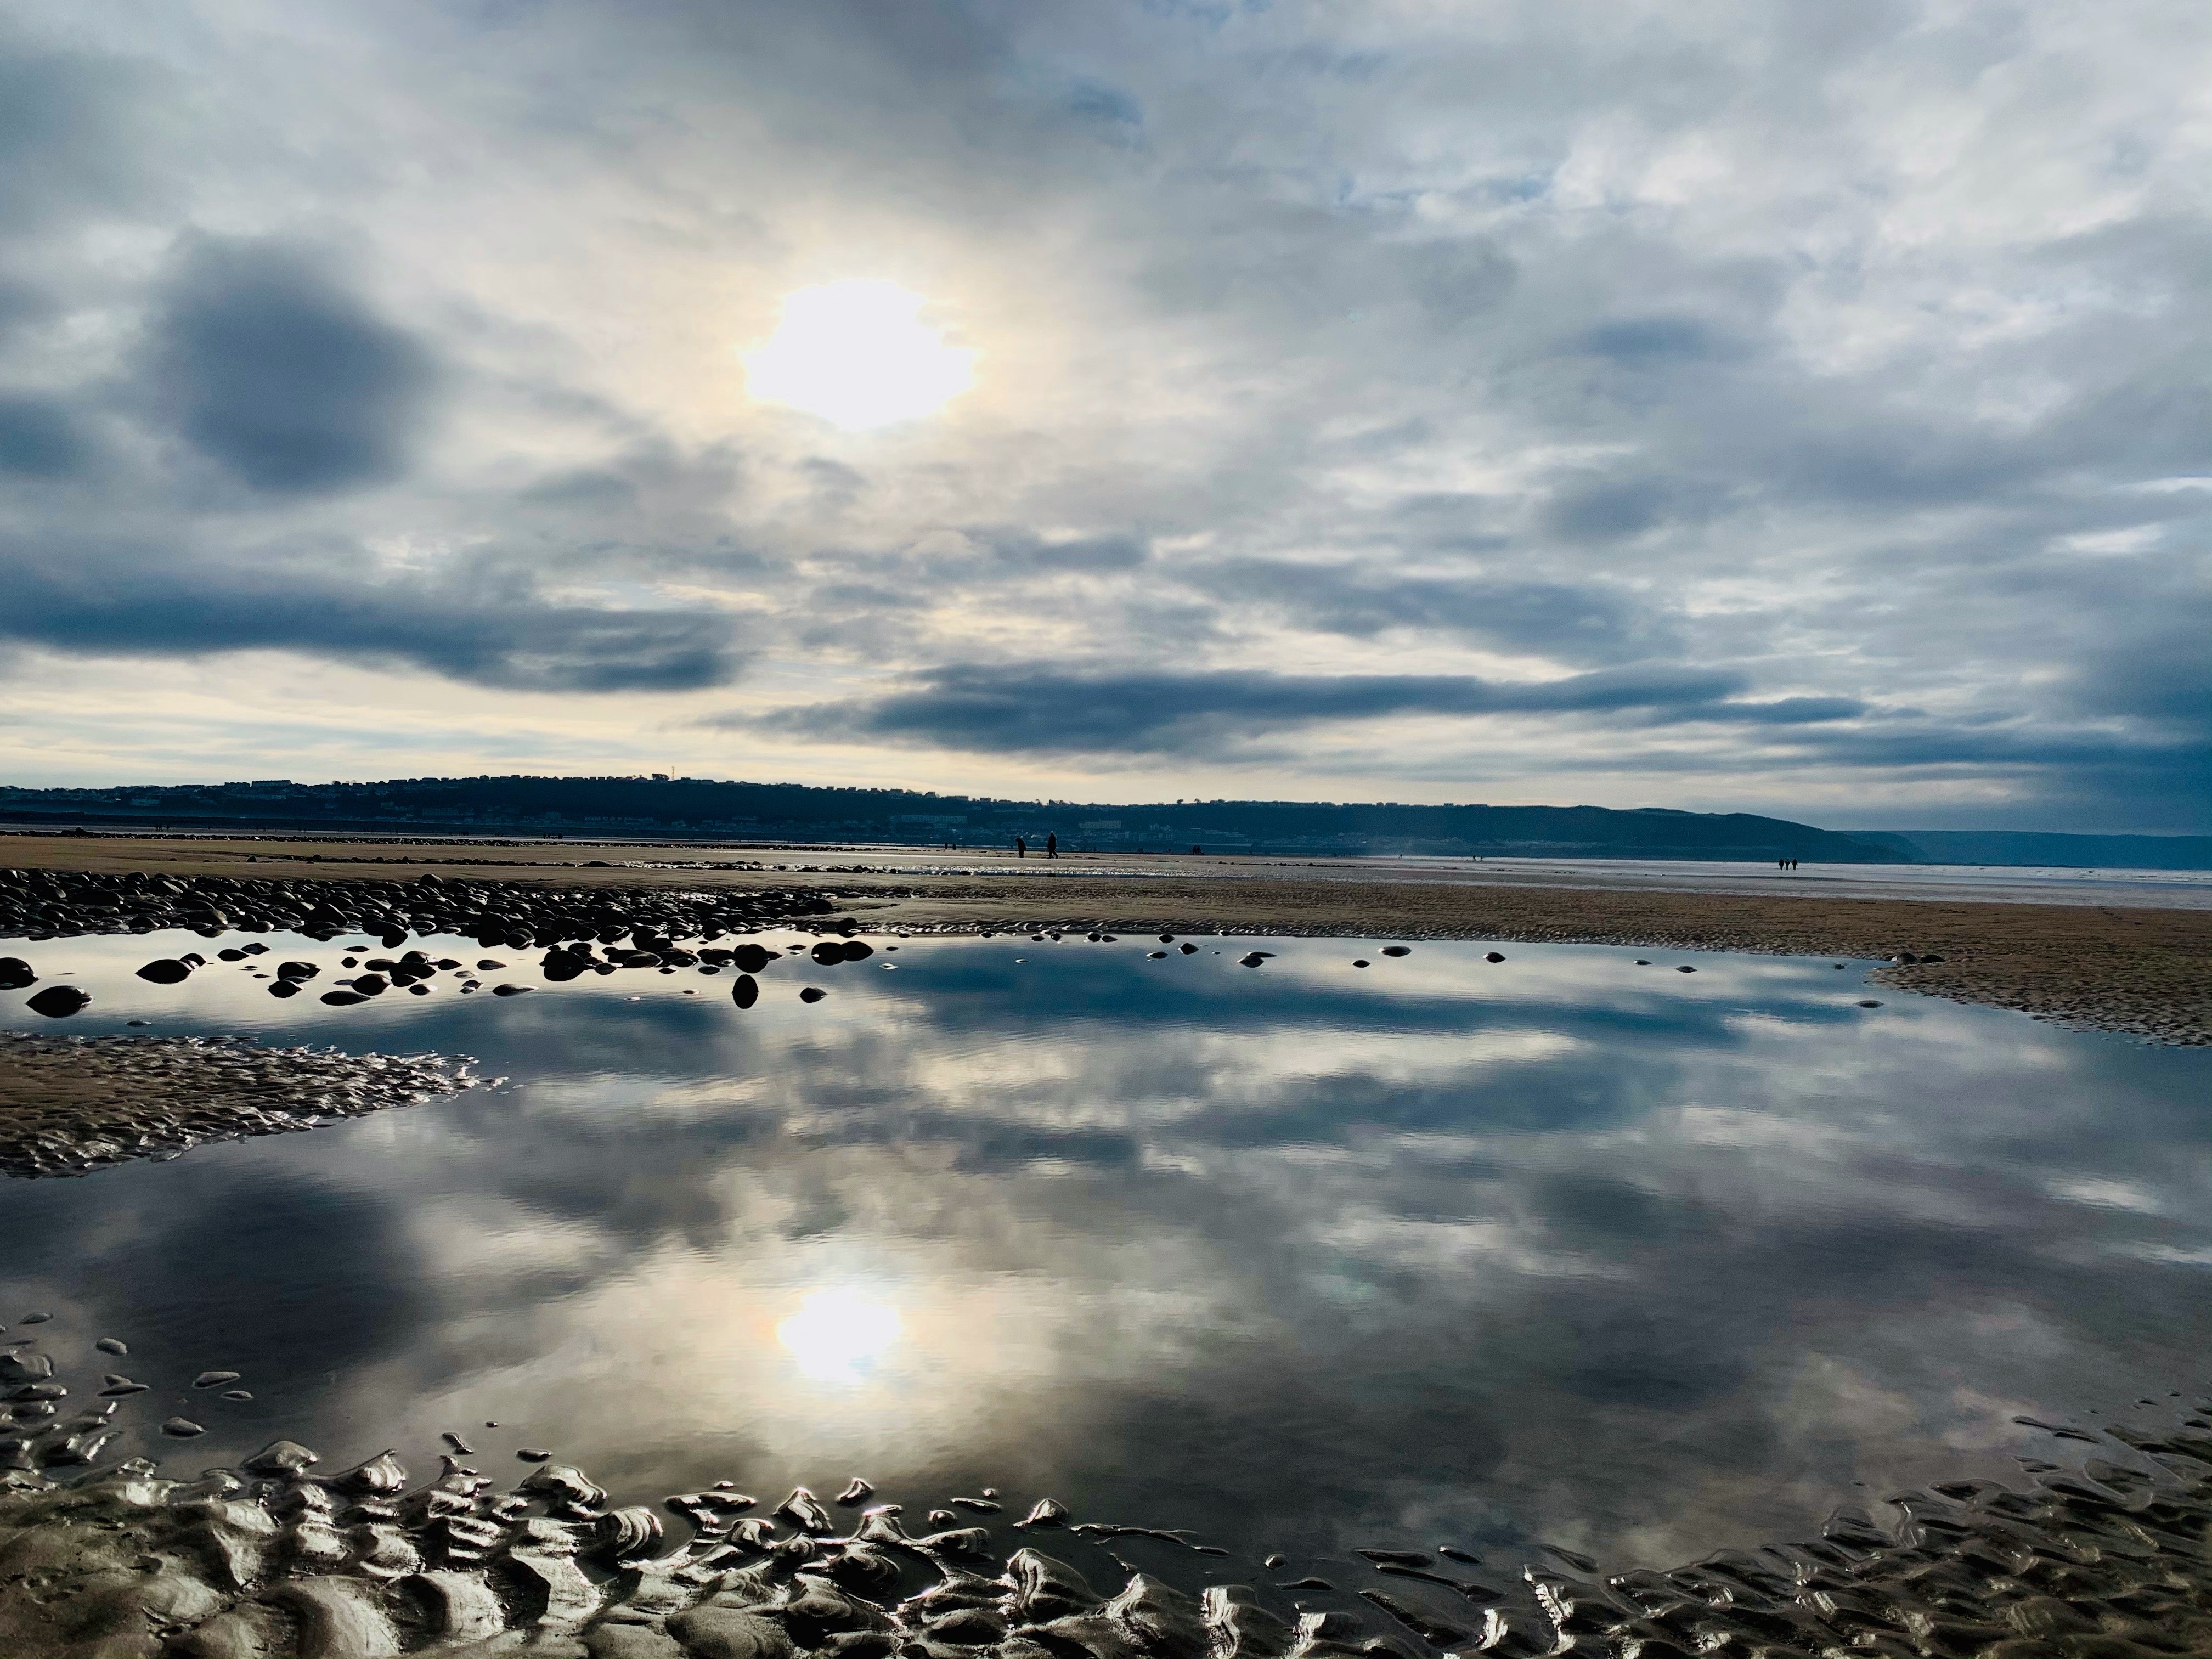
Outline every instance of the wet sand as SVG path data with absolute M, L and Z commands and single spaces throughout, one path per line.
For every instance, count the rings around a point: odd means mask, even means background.
M 1036 932 L 1048 927 L 1326 937 L 1607 943 L 1662 950 L 1741 951 L 1887 962 L 1899 955 L 1943 959 L 1883 968 L 1875 982 L 2174 1046 L 2212 1044 L 2212 910 L 2136 906 L 1817 896 L 1808 887 L 1757 893 L 1598 884 L 1646 880 L 1644 866 L 1615 878 L 1583 866 L 1540 884 L 1519 860 L 1450 869 L 1239 859 L 1072 857 L 1055 862 L 967 853 L 741 849 L 669 844 L 276 840 L 93 836 L 0 836 L 0 863 L 23 868 L 328 881 L 406 881 L 432 872 L 441 879 L 512 883 L 522 895 L 546 887 L 737 896 L 766 887 L 811 887 L 872 928 Z M 1690 865 L 1679 880 L 1710 879 Z
M 309 1129 L 336 1120 L 441 1097 L 474 1085 L 460 1064 L 428 1056 L 352 1056 L 303 1048 L 265 1049 L 241 1042 L 148 1037 L 70 1037 L 0 1033 L 0 1173 L 14 1176 L 78 1176 L 135 1158 L 173 1156 L 200 1142 Z
M 1075 1515 L 1049 1498 L 1011 1510 L 994 1493 L 919 1495 L 905 1508 L 857 1477 L 826 1501 L 805 1487 L 763 1502 L 730 1480 L 626 1507 L 550 1447 L 518 1447 L 506 1480 L 483 1468 L 512 1441 L 491 1425 L 448 1433 L 436 1476 L 419 1484 L 392 1449 L 327 1473 L 314 1449 L 280 1438 L 230 1469 L 144 1455 L 192 1441 L 251 1378 L 228 1370 L 134 1378 L 128 1340 L 107 1334 L 82 1362 L 107 1374 L 95 1395 L 43 1341 L 43 1310 L 0 1335 L 0 1382 L 13 1388 L 0 1422 L 0 1653 L 131 1659 L 388 1659 L 403 1653 L 567 1659 L 1389 1659 L 1437 1650 L 1522 1659 L 1574 1650 L 1614 1659 L 1683 1659 L 1691 1653 L 2106 1659 L 2212 1651 L 2212 1424 L 2172 1404 L 2142 1428 L 2033 1425 L 2090 1449 L 2075 1467 L 2037 1459 L 2021 1486 L 1953 1480 L 1888 1498 L 1901 1523 L 1840 1508 L 1814 1540 L 1718 1553 L 1666 1572 L 1601 1563 L 1553 1547 L 1529 1559 L 1486 1561 L 1468 1551 L 1363 1552 L 1297 1578 L 1280 1556 L 1242 1562 L 1190 1534 Z

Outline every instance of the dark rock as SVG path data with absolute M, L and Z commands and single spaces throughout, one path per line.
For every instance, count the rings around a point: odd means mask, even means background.
M 331 1006 L 352 1006 L 366 1002 L 368 999 L 350 990 L 337 989 L 322 994 L 319 1000 L 325 1004 Z
M 1264 963 L 1268 958 L 1269 953 L 1254 951 L 1239 958 L 1239 965 L 1249 968 L 1255 968 Z
M 160 1426 L 162 1433 L 175 1437 L 192 1437 L 206 1432 L 203 1426 L 179 1416 L 173 1416 L 163 1422 Z
M 732 995 L 733 1003 L 740 1009 L 750 1008 L 757 1002 L 760 990 L 758 982 L 750 973 L 741 973 L 733 983 Z
M 1879 1000 L 1861 1000 L 1856 1006 L 1863 1008 L 1878 1008 L 1883 1006 Z
M 15 957 L 0 957 L 0 990 L 24 989 L 35 983 L 38 977 L 25 960 Z
M 1054 1499 L 1048 1498 L 1039 1500 L 1018 1525 L 1026 1527 L 1057 1527 L 1066 1524 L 1070 1513 L 1066 1508 Z
M 810 986 L 803 988 L 799 994 L 800 1000 L 809 1003 L 817 1002 L 824 998 L 827 993 L 820 988 Z
M 536 1463 L 548 1462 L 553 1454 L 550 1450 L 534 1448 L 519 1448 L 515 1455 L 519 1460 Z
M 281 1000 L 296 996 L 300 991 L 299 981 L 289 978 L 278 978 L 271 981 L 267 988 L 269 994 Z
M 1686 974 L 1698 971 L 1694 966 L 1685 964 L 1677 966 L 1676 971 Z
M 1199 947 L 1192 944 L 1186 942 L 1178 946 L 1179 951 L 1183 954 L 1195 954 Z
M 49 1355 L 33 1352 L 0 1352 L 0 1383 L 36 1382 L 52 1377 L 54 1370 L 53 1361 Z
M 104 1337 L 95 1340 L 94 1346 L 98 1351 L 119 1357 L 127 1356 L 129 1350 L 126 1343 L 120 1340 L 111 1337 Z
M 33 1012 L 47 1018 L 59 1018 L 75 1015 L 89 1005 L 92 1000 L 89 994 L 78 988 L 68 985 L 54 985 L 35 994 L 28 999 L 26 1006 Z
M 874 1487 L 864 1479 L 854 1477 L 837 1496 L 836 1501 L 841 1505 L 854 1506 L 862 1503 L 873 1493 Z
M 1484 960 L 1488 963 L 1503 963 L 1507 959 L 1502 953 L 1495 951 L 1486 952 Z
M 1410 948 L 1403 945 L 1393 945 L 1382 948 L 1381 954 L 1387 957 L 1406 957 L 1411 953 Z
M 149 962 L 137 970 L 137 976 L 149 982 L 158 984 L 175 984 L 187 979 L 193 969 L 185 963 L 173 958 L 165 958 Z
M 532 988 L 505 983 L 492 987 L 494 995 L 507 997 L 525 994 Z
M 368 996 L 381 995 L 390 988 L 390 981 L 381 975 L 374 973 L 364 973 L 353 979 L 351 988 L 358 994 Z
M 239 1380 L 240 1374 L 231 1370 L 208 1370 L 198 1375 L 191 1385 L 194 1389 L 204 1389 L 218 1387 L 223 1384 Z

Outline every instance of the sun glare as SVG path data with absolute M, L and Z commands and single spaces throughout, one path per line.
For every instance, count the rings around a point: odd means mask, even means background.
M 974 384 L 975 352 L 945 345 L 939 332 L 919 320 L 921 298 L 886 281 L 847 280 L 801 289 L 787 296 L 775 334 L 744 356 L 750 395 L 757 401 L 785 404 L 819 416 L 848 430 L 869 429 L 931 414 Z
M 802 1298 L 799 1310 L 777 1325 L 777 1338 L 793 1354 L 802 1373 L 814 1380 L 848 1382 L 860 1382 L 865 1365 L 882 1354 L 902 1334 L 902 1322 L 896 1310 L 849 1288 L 811 1291 Z

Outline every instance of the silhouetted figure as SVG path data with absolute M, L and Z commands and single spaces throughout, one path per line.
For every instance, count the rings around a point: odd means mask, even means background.
M 1018 858 L 1025 858 L 1027 850 L 1025 839 L 1018 836 L 1015 843 Z
M 1046 856 L 1049 859 L 1056 859 L 1059 855 L 1056 832 L 1048 832 L 1046 845 Z

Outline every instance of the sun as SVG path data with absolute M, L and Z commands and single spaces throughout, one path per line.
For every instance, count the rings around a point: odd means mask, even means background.
M 871 429 L 932 414 L 974 385 L 975 352 L 946 345 L 939 331 L 919 320 L 922 298 L 885 281 L 846 280 L 800 289 L 786 296 L 777 331 L 744 356 L 750 395 L 757 401 L 783 404 L 817 415 L 847 430 Z

